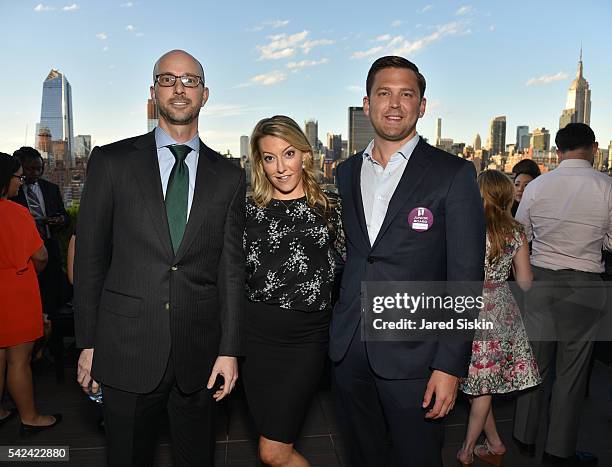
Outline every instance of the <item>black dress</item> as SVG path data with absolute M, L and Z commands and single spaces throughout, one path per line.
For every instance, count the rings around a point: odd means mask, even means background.
M 325 221 L 319 210 L 307 206 L 306 197 L 293 200 L 271 200 L 267 207 L 259 208 L 251 199 L 247 200 L 247 214 L 244 244 L 247 260 L 247 341 L 246 356 L 242 369 L 242 375 L 249 407 L 260 435 L 272 440 L 290 444 L 296 440 L 318 384 L 327 358 L 331 304 L 330 299 L 336 271 L 342 259 L 344 245 L 338 200 Z

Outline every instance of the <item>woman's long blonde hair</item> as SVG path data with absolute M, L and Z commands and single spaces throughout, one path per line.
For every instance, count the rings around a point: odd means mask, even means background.
M 297 123 L 289 117 L 281 115 L 271 117 L 260 120 L 255 127 L 251 136 L 251 165 L 253 200 L 260 207 L 268 205 L 274 194 L 274 187 L 268 179 L 263 168 L 263 159 L 259 147 L 259 141 L 266 136 L 274 136 L 282 139 L 304 154 L 302 172 L 301 177 L 304 191 L 308 205 L 322 214 L 327 221 L 329 211 L 334 205 L 333 201 L 329 199 L 318 184 L 313 158 L 313 150 L 307 138 Z
M 483 199 L 487 233 L 489 241 L 489 253 L 487 257 L 489 264 L 494 264 L 500 260 L 509 241 L 513 237 L 516 226 L 520 224 L 512 218 L 511 209 L 514 198 L 514 186 L 510 178 L 503 173 L 497 170 L 485 170 L 478 177 L 478 183 L 482 199 Z

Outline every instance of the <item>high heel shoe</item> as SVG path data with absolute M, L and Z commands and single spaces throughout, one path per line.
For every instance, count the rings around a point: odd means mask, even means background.
M 497 467 L 501 466 L 502 460 L 505 453 L 497 453 L 492 450 L 488 444 L 487 439 L 483 444 L 475 446 L 474 450 L 474 454 L 481 460 L 489 464 Z
M 62 414 L 53 414 L 52 416 L 56 419 L 52 424 L 48 425 L 41 426 L 29 425 L 22 423 L 20 429 L 20 437 L 28 437 L 38 433 L 56 426 L 62 421 Z

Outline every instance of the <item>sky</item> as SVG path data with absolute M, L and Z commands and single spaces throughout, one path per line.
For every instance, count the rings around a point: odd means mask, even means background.
M 65 74 L 73 89 L 74 134 L 90 134 L 96 146 L 146 132 L 146 107 L 154 62 L 166 51 L 178 48 L 188 51 L 202 62 L 211 96 L 200 114 L 199 132 L 206 144 L 219 151 L 238 155 L 240 135 L 249 135 L 259 119 L 285 113 L 303 125 L 306 119 L 318 119 L 319 139 L 325 143 L 327 132 L 348 135 L 348 107 L 362 105 L 368 68 L 377 57 L 391 54 L 402 55 L 415 63 L 427 79 L 427 111 L 416 127 L 421 135 L 434 140 L 435 118 L 442 117 L 442 137 L 471 144 L 478 132 L 485 143 L 491 118 L 507 115 L 507 143 L 514 143 L 517 125 L 549 128 L 553 139 L 566 99 L 567 90 L 576 73 L 581 43 L 583 48 L 584 75 L 592 90 L 591 124 L 601 145 L 607 148 L 612 136 L 612 35 L 610 28 L 612 3 L 605 1 L 419 1 L 393 0 L 373 2 L 340 0 L 183 1 L 123 0 L 88 1 L 78 0 L 0 0 L 0 58 L 5 70 L 0 75 L 0 152 L 12 152 L 23 144 L 34 145 L 35 126 L 40 118 L 42 84 L 52 67 Z

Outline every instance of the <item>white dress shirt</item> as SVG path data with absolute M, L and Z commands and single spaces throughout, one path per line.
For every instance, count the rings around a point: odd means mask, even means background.
M 419 136 L 417 134 L 403 145 L 397 152 L 393 154 L 385 168 L 372 157 L 374 145 L 374 139 L 370 142 L 364 151 L 360 182 L 364 212 L 370 245 L 374 244 L 384 220 L 391 199 L 403 174 L 412 153 L 419 141 Z
M 612 178 L 593 169 L 589 161 L 577 159 L 563 160 L 557 168 L 536 178 L 527 185 L 516 214 L 516 220 L 524 225 L 527 237 L 532 243 L 531 263 L 535 266 L 553 270 L 570 269 L 587 272 L 600 273 L 604 271 L 602 255 L 602 246 L 609 251 L 612 247 Z

